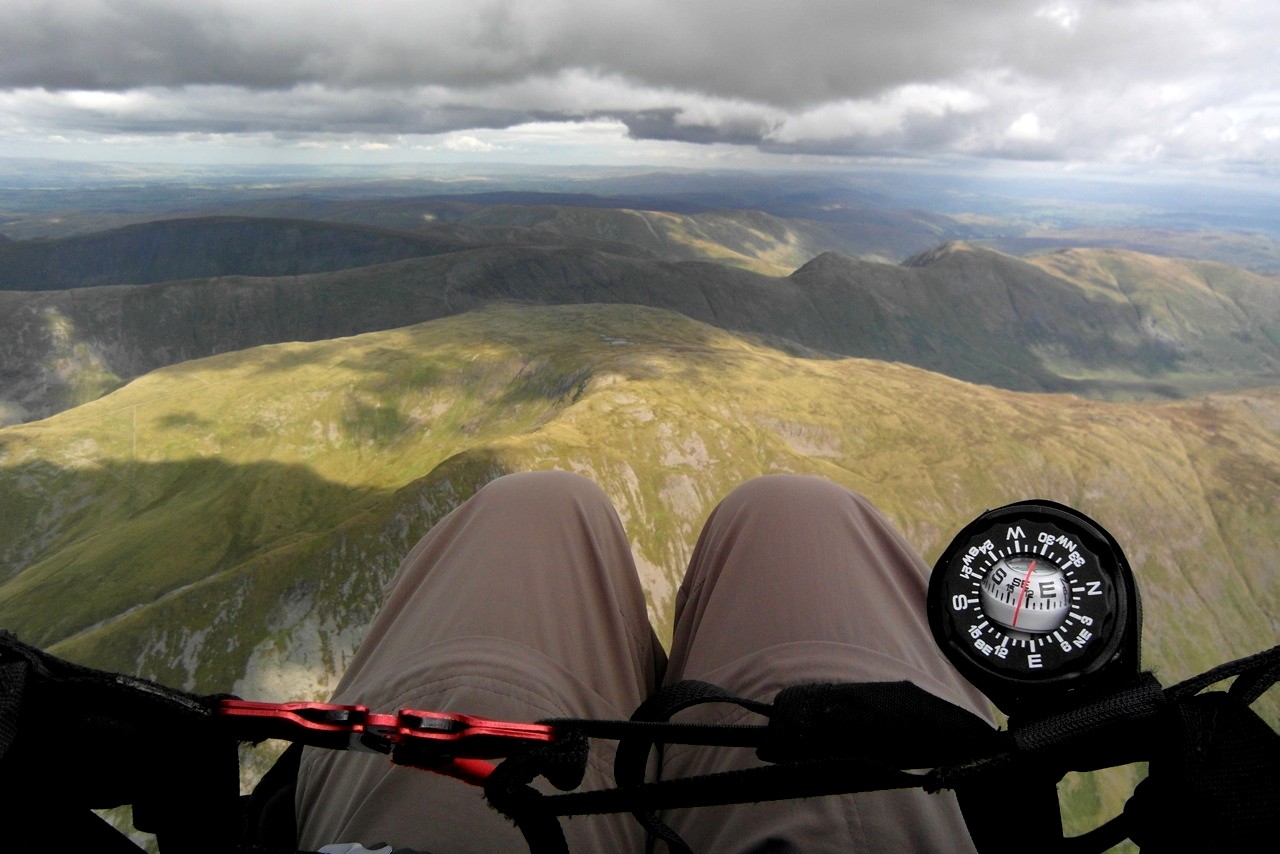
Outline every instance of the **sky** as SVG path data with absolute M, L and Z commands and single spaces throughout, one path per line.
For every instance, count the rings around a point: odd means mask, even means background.
M 1280 174 L 1280 3 L 1266 0 L 509 0 L 0 0 L 0 156 L 205 163 L 455 162 L 654 164 L 747 167 L 882 162 L 1019 164 L 1048 171 L 1086 168 L 1188 176 Z

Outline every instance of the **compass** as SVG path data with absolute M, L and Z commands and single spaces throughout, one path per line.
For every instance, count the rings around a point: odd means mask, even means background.
M 958 670 L 1005 712 L 1012 713 L 1061 701 L 1064 697 L 1110 685 L 1137 674 L 1140 606 L 1135 580 L 1117 541 L 1100 526 L 1080 512 L 1048 500 L 1018 502 L 987 512 L 966 526 L 945 550 L 932 571 L 928 593 L 928 619 L 936 641 Z

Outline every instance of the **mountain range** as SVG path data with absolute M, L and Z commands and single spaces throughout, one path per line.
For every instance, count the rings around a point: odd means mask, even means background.
M 630 533 L 654 624 L 669 635 L 674 593 L 700 525 L 717 500 L 746 478 L 780 471 L 822 475 L 868 495 L 931 562 L 963 524 L 989 507 L 1034 496 L 1077 506 L 1117 535 L 1138 575 L 1146 609 L 1145 657 L 1166 684 L 1274 643 L 1280 631 L 1280 582 L 1268 567 L 1280 544 L 1280 300 L 1274 278 L 1225 265 L 1108 249 L 1071 249 L 1022 258 L 954 240 L 896 262 L 821 249 L 815 232 L 773 215 L 688 214 L 557 205 L 538 211 L 441 199 L 414 228 L 397 213 L 383 225 L 240 215 L 159 220 L 93 234 L 0 244 L 0 487 L 0 625 L 69 658 L 198 690 L 280 700 L 324 697 L 351 656 L 401 556 L 430 525 L 488 481 L 506 472 L 555 467 L 578 471 L 601 483 Z M 1063 791 L 1077 830 L 1106 818 L 1139 771 L 1066 781 Z
M 89 400 L 132 378 L 165 365 L 272 342 L 328 339 L 438 318 L 499 300 L 535 304 L 615 303 L 659 306 L 726 329 L 760 335 L 797 351 L 905 362 L 967 380 L 1016 390 L 1067 391 L 1101 398 L 1168 397 L 1273 384 L 1280 375 L 1280 300 L 1273 278 L 1215 263 L 1160 258 L 1117 250 L 1067 250 L 1027 259 L 953 242 L 895 265 L 824 252 L 784 277 L 706 261 L 668 260 L 621 228 L 598 229 L 599 239 L 572 237 L 537 227 L 420 233 L 277 219 L 217 218 L 164 221 L 63 240 L 14 242 L 0 249 L 0 424 L 42 417 Z M 706 257 L 746 256 L 746 246 L 704 240 Z M 761 235 L 751 249 L 757 259 L 777 252 L 787 234 Z M 627 212 L 612 212 L 622 219 L 652 224 Z

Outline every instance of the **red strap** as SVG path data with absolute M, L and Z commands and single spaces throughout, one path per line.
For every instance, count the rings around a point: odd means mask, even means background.
M 330 749 L 351 749 L 389 754 L 393 763 L 429 770 L 481 786 L 494 769 L 485 759 L 505 757 L 523 747 L 557 741 L 555 728 L 549 725 L 495 720 L 453 713 L 403 709 L 395 714 L 372 714 L 366 706 L 302 702 L 268 703 L 233 699 L 221 701 L 218 715 L 243 741 L 277 738 Z

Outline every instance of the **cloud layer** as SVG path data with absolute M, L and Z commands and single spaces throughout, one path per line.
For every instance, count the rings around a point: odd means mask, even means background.
M 484 150 L 478 131 L 542 122 L 617 120 L 636 138 L 753 146 L 773 152 L 848 155 L 962 155 L 1024 159 L 1186 164 L 1208 162 L 1267 169 L 1280 160 L 1279 7 L 1268 0 L 1053 0 L 1038 6 L 1025 0 L 799 0 L 785 4 L 768 0 L 366 0 L 362 3 L 289 0 L 8 0 L 0 6 L 0 139 L 170 134 L 270 135 L 279 140 L 465 133 Z

